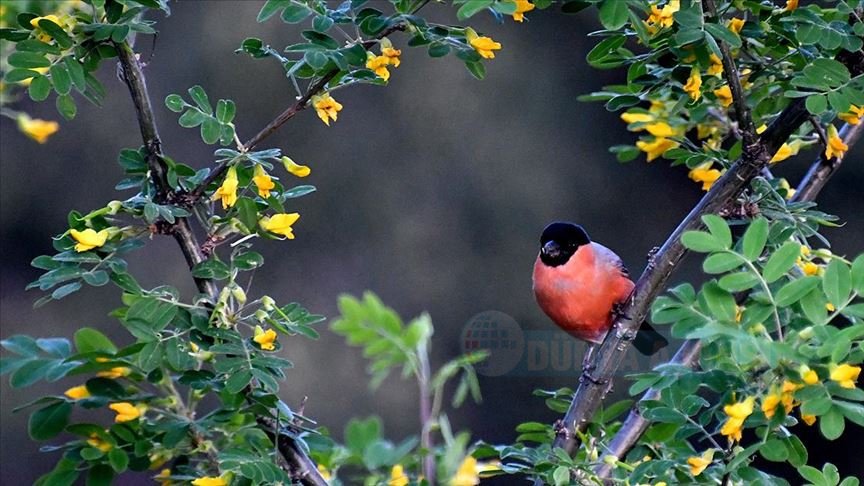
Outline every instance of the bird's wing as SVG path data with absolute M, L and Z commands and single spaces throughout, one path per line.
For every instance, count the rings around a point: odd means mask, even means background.
M 596 242 L 592 242 L 593 250 L 594 248 L 595 258 L 618 270 L 621 275 L 629 279 L 630 275 L 628 270 L 620 257 L 608 248 Z

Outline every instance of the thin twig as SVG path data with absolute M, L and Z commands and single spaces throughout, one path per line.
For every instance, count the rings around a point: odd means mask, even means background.
M 740 79 L 738 70 L 729 46 L 726 42 L 721 40 L 718 44 L 722 55 L 721 59 L 724 71 L 724 75 L 730 88 L 735 109 L 737 121 L 742 132 L 743 141 L 745 150 L 757 148 L 758 136 L 751 115 Z M 713 18 L 717 19 L 717 8 L 714 0 L 703 0 L 703 5 L 708 14 Z
M 311 85 L 306 92 L 249 140 L 242 144 L 242 151 L 250 151 L 260 144 L 263 140 L 276 131 L 283 125 L 297 114 L 307 108 L 311 98 L 323 90 L 326 86 L 341 70 L 334 69 L 325 74 Z M 200 198 L 210 184 L 222 177 L 229 166 L 229 160 L 217 165 L 197 187 L 190 191 L 190 196 L 196 199 Z M 377 35 L 374 40 L 363 42 L 363 47 L 368 49 L 375 45 L 378 39 L 382 38 L 392 33 L 406 28 L 405 24 L 401 23 L 389 27 Z
M 660 391 L 652 388 L 648 390 L 631 410 L 623 424 L 606 449 L 606 455 L 610 455 L 621 461 L 631 449 L 648 428 L 650 422 L 642 416 L 640 405 L 646 402 L 659 399 Z M 835 159 L 826 160 L 823 153 L 812 164 L 810 168 L 799 184 L 793 197 L 789 202 L 797 202 L 814 201 L 827 182 L 840 166 L 842 162 Z M 701 347 L 701 340 L 686 340 L 669 363 L 682 366 L 693 367 L 697 364 Z M 864 124 L 854 125 L 847 125 L 840 130 L 840 136 L 850 148 L 859 140 L 864 132 Z M 613 467 L 604 463 L 595 469 L 595 473 L 601 478 L 608 478 L 611 474 Z M 766 175 L 772 177 L 769 170 Z
M 139 126 L 147 153 L 146 157 L 151 176 L 155 184 L 159 201 L 170 201 L 175 195 L 167 181 L 167 168 L 164 162 L 161 146 L 143 71 L 136 55 L 128 43 L 115 43 L 122 69 L 123 79 L 129 90 L 135 106 Z M 269 434 L 277 436 L 274 440 L 289 466 L 288 470 L 294 479 L 308 485 L 323 486 L 327 484 L 318 472 L 315 464 L 296 440 L 283 434 L 277 424 L 271 424 L 272 419 L 258 416 L 257 421 Z M 186 218 L 177 218 L 172 227 L 172 232 L 185 257 L 190 268 L 206 260 L 196 237 L 192 231 Z M 214 303 L 218 294 L 218 290 L 213 280 L 196 278 L 196 284 L 200 292 L 207 295 Z

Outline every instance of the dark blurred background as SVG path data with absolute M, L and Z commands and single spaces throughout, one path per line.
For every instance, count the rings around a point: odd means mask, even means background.
M 475 81 L 456 58 L 430 59 L 424 51 L 407 48 L 401 35 L 391 37 L 403 49 L 402 66 L 393 70 L 389 87 L 355 86 L 335 94 L 345 109 L 329 129 L 310 111 L 302 113 L 266 141 L 314 170 L 306 181 L 319 189 L 290 208 L 302 213 L 293 242 L 256 242 L 267 263 L 256 275 L 252 295 L 271 294 L 281 302 L 297 301 L 329 317 L 336 316 L 337 295 L 372 290 L 407 319 L 428 310 L 435 324 L 433 362 L 438 365 L 460 353 L 460 336 L 467 321 L 481 311 L 496 310 L 511 316 L 525 331 L 555 331 L 533 301 L 531 271 L 540 231 L 552 219 L 581 222 L 595 239 L 617 251 L 636 276 L 641 272 L 648 251 L 662 242 L 703 193 L 682 168 L 670 168 L 665 162 L 618 164 L 606 147 L 636 140 L 616 115 L 599 104 L 579 103 L 577 96 L 623 80 L 623 72 L 590 69 L 583 59 L 595 42 L 585 34 L 597 29 L 591 13 L 568 17 L 552 11 L 532 12 L 521 26 L 508 19 L 500 26 L 483 14 L 471 23 L 503 44 L 484 81 Z M 28 263 L 36 256 L 52 252 L 50 237 L 66 230 L 66 213 L 74 208 L 85 212 L 129 195 L 111 189 L 122 176 L 116 157 L 119 149 L 141 145 L 131 102 L 109 63 L 101 73 L 109 92 L 102 109 L 81 102 L 77 120 L 64 123 L 46 146 L 25 139 L 7 118 L 0 125 L 2 165 L 1 193 L 2 338 L 17 334 L 70 337 L 79 326 L 97 327 L 122 344 L 130 338 L 106 313 L 119 305 L 115 287 L 91 288 L 35 311 L 31 305 L 40 295 L 23 287 L 39 275 Z M 212 98 L 232 98 L 239 108 L 236 122 L 241 139 L 247 139 L 293 101 L 294 92 L 277 62 L 232 53 L 246 36 L 256 36 L 277 47 L 298 41 L 299 29 L 274 19 L 262 25 L 254 21 L 261 1 L 172 2 L 172 16 L 158 19 L 159 35 L 151 56 L 151 38 L 138 39 L 167 155 L 198 168 L 212 162 L 212 148 L 201 144 L 196 130 L 183 130 L 162 103 L 165 96 L 200 83 Z M 284 340 L 282 354 L 296 364 L 282 388 L 282 397 L 294 407 L 307 395 L 306 413 L 340 436 L 350 416 L 381 415 L 387 436 L 397 441 L 418 431 L 416 384 L 392 376 L 378 391 L 369 391 L 361 353 L 324 328 L 320 341 Z M 476 437 L 495 444 L 514 440 L 514 425 L 527 420 L 551 422 L 557 418 L 532 391 L 576 385 L 576 372 L 480 378 L 485 402 L 448 412 L 455 429 L 471 429 Z M 73 381 L 13 391 L 3 379 L 0 455 L 3 484 L 28 484 L 57 460 L 26 437 L 26 414 L 11 414 L 11 409 L 40 394 L 62 390 Z M 821 208 L 844 218 L 845 228 L 824 230 L 837 254 L 858 254 L 864 249 L 864 171 L 859 147 L 820 197 Z M 169 282 L 190 297 L 195 290 L 174 240 L 161 237 L 131 259 L 131 270 L 146 287 Z M 864 465 L 854 460 L 861 429 L 849 430 L 840 447 L 824 447 L 815 429 L 806 430 L 813 466 L 831 459 L 844 475 L 864 475 Z M 776 171 L 796 182 L 814 156 L 812 152 L 784 162 Z M 51 102 L 39 105 L 26 101 L 19 107 L 42 118 L 59 119 Z M 703 277 L 693 257 L 672 278 L 699 283 Z M 455 22 L 455 8 L 432 4 L 426 15 L 442 22 Z M 623 380 L 616 394 L 627 393 Z

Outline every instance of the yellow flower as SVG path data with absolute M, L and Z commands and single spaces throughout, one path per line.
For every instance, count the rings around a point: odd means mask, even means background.
M 787 159 L 792 156 L 797 155 L 801 147 L 802 143 L 800 140 L 796 140 L 789 143 L 784 143 L 778 150 L 774 155 L 770 161 L 770 163 L 775 164 L 783 161 Z
M 191 484 L 194 486 L 227 486 L 228 482 L 222 477 L 213 477 L 209 476 L 207 477 L 203 477 L 193 480 Z
M 237 201 L 237 196 L 238 180 L 236 167 L 232 166 L 228 171 L 222 184 L 214 193 L 211 199 L 214 200 L 221 199 L 223 209 L 227 209 L 233 206 Z
M 689 94 L 692 100 L 698 100 L 701 96 L 701 91 L 700 91 L 702 83 L 700 72 L 697 68 L 693 68 L 689 77 L 686 83 L 682 89 Z
M 466 39 L 469 45 L 475 49 L 482 58 L 489 59 L 493 59 L 495 56 L 494 50 L 502 50 L 502 45 L 491 38 L 484 36 L 480 36 L 472 29 L 468 28 L 466 31 Z
M 747 417 L 752 414 L 755 401 L 755 397 L 749 397 L 743 401 L 724 406 L 724 413 L 729 417 L 722 427 L 720 433 L 729 438 L 733 442 L 741 440 L 743 424 Z
M 697 138 L 701 140 L 718 133 L 719 129 L 716 125 L 697 124 Z
M 636 146 L 642 151 L 647 153 L 647 161 L 650 162 L 661 156 L 662 154 L 671 149 L 679 147 L 679 143 L 663 137 L 657 137 L 654 141 L 648 142 L 642 140 L 636 141 Z
M 816 422 L 817 418 L 815 415 L 807 415 L 802 413 L 801 416 L 802 421 L 806 424 L 806 425 L 811 426 Z
M 254 170 L 253 181 L 258 189 L 258 193 L 261 197 L 267 199 L 270 195 L 270 191 L 275 188 L 275 184 L 270 176 L 267 174 L 262 165 L 256 165 Z
M 842 119 L 842 120 L 851 125 L 858 125 L 861 121 L 864 116 L 864 106 L 858 107 L 855 105 L 851 105 L 849 111 L 849 112 L 838 114 L 838 118 Z
M 652 114 L 629 112 L 625 112 L 620 115 L 620 117 L 624 122 L 628 124 L 639 123 L 648 123 L 654 121 L 654 117 Z M 639 128 L 636 130 L 642 130 L 645 128 Z
M 33 119 L 25 114 L 19 114 L 17 118 L 18 129 L 27 136 L 41 144 L 46 143 L 49 137 L 59 130 L 59 124 L 54 121 L 48 121 L 40 119 Z
M 472 455 L 467 455 L 459 467 L 455 475 L 450 482 L 450 486 L 472 486 L 480 483 L 479 474 L 477 465 L 477 461 Z
M 669 137 L 678 135 L 678 130 L 674 129 L 668 124 L 662 121 L 659 121 L 654 123 L 650 123 L 645 126 L 645 129 L 652 135 L 656 137 Z
M 49 71 L 49 67 L 42 67 L 38 68 L 29 68 L 29 70 L 37 72 L 41 74 L 45 74 Z M 18 84 L 27 87 L 31 84 L 33 78 L 27 78 L 16 83 Z M 19 115 L 22 116 L 26 116 L 24 115 Z
M 651 11 L 645 22 L 644 22 L 649 33 L 653 35 L 663 28 L 667 28 L 672 26 L 674 22 L 674 14 L 680 10 L 680 0 L 671 0 L 661 9 L 655 5 L 651 5 Z
M 102 438 L 99 434 L 94 432 L 90 434 L 89 439 L 85 442 L 92 447 L 98 449 L 104 453 L 112 449 L 112 444 Z
M 787 0 L 786 4 L 785 11 L 792 11 L 798 8 L 799 0 Z M 815 418 L 814 416 L 814 420 L 815 422 Z
M 390 77 L 390 73 L 387 67 L 390 63 L 388 56 L 376 56 L 372 53 L 368 51 L 367 56 L 366 68 L 372 70 L 379 77 L 386 81 L 388 81 Z
M 711 53 L 709 57 L 711 64 L 707 70 L 707 74 L 719 77 L 723 72 L 723 66 L 721 58 L 715 54 Z
M 722 107 L 727 107 L 731 105 L 733 101 L 731 89 L 727 84 L 717 89 L 713 90 L 713 93 L 717 98 Z
M 804 274 L 808 276 L 817 275 L 819 274 L 821 269 L 820 266 L 813 262 L 802 260 L 798 260 L 797 264 Z
M 828 312 L 834 312 L 836 309 L 832 302 L 829 302 L 825 304 L 825 307 Z
M 91 395 L 89 391 L 85 385 L 78 385 L 80 386 L 73 387 L 65 391 L 64 395 L 71 399 L 76 400 L 84 399 L 90 397 Z
M 696 182 L 703 182 L 702 189 L 706 191 L 710 190 L 716 180 L 720 178 L 722 174 L 720 170 L 711 168 L 713 162 L 710 161 L 700 165 L 690 171 L 688 175 L 690 179 Z
M 318 463 L 317 468 L 319 473 L 324 480 L 329 482 L 332 478 L 332 476 L 329 470 L 324 466 Z
M 401 50 L 396 49 L 391 46 L 382 46 L 381 51 L 383 56 L 389 59 L 388 60 L 389 64 L 395 67 L 399 67 L 401 63 L 399 56 L 401 56 Z
M 159 483 L 163 486 L 171 486 L 172 483 L 170 479 L 171 473 L 172 475 L 170 468 L 166 468 L 161 470 L 159 474 L 154 477 L 154 480 Z
M 107 240 L 108 236 L 108 229 L 103 229 L 98 232 L 88 227 L 87 229 L 80 231 L 74 229 L 70 229 L 70 234 L 76 242 L 75 248 L 76 252 L 83 252 L 103 246 Z
M 302 165 L 296 163 L 290 158 L 284 155 L 281 160 L 282 160 L 285 170 L 290 173 L 297 177 L 302 178 L 311 174 L 311 170 L 308 166 Z
M 317 96 L 313 96 L 311 101 L 320 119 L 329 127 L 330 120 L 337 121 L 338 116 L 338 112 L 342 110 L 343 106 L 333 98 L 329 93 L 325 92 L 324 94 Z
M 690 468 L 690 472 L 694 477 L 700 475 L 713 461 L 714 449 L 708 449 L 700 456 L 693 456 L 688 458 L 687 462 Z
M 513 14 L 512 13 L 512 18 L 517 22 L 523 22 L 524 18 L 524 13 L 531 11 L 535 8 L 534 4 L 527 0 L 515 0 L 516 8 Z
M 288 239 L 295 239 L 292 226 L 300 217 L 299 213 L 277 213 L 270 217 L 265 217 L 261 219 L 260 224 L 263 229 L 273 233 L 282 235 Z
M 37 39 L 45 43 L 49 42 L 54 38 L 41 30 L 39 25 L 39 21 L 43 20 L 48 20 L 61 27 L 64 27 L 64 23 L 58 16 L 54 15 L 47 15 L 45 16 L 32 18 L 29 24 L 36 29 L 37 35 Z
M 781 402 L 781 395 L 774 390 L 768 395 L 764 398 L 762 402 L 761 409 L 768 420 L 773 417 L 775 413 L 777 407 Z
M 839 383 L 842 388 L 852 389 L 855 388 L 855 383 L 861 371 L 861 366 L 854 366 L 847 364 L 838 365 L 831 366 L 830 379 Z
M 116 423 L 122 423 L 132 421 L 138 419 L 146 408 L 142 406 L 137 406 L 127 402 L 120 402 L 109 405 L 109 408 L 117 413 L 115 420 Z
M 842 159 L 848 148 L 848 147 L 839 136 L 836 128 L 833 124 L 829 124 L 827 132 L 828 136 L 828 142 L 825 151 L 825 158 L 830 159 L 835 157 L 839 160 Z
M 808 366 L 804 365 L 798 370 L 805 384 L 809 385 L 813 385 L 818 384 L 820 380 L 816 371 L 811 369 Z
M 728 22 L 727 26 L 731 31 L 739 35 L 745 23 L 744 19 L 737 18 L 733 18 Z
M 392 467 L 391 472 L 391 477 L 387 484 L 390 486 L 407 486 L 409 483 L 409 479 L 404 472 L 404 468 L 401 464 L 397 464 Z
M 275 343 L 277 339 L 277 333 L 271 329 L 264 331 L 262 327 L 256 325 L 254 333 L 253 341 L 259 344 L 262 350 L 273 351 L 275 348 Z

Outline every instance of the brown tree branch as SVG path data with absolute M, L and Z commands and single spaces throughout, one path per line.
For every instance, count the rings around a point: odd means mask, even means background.
M 650 425 L 649 421 L 642 416 L 639 404 L 649 401 L 659 399 L 660 391 L 652 388 L 645 392 L 637 404 L 632 408 L 623 424 L 606 449 L 603 455 L 610 455 L 620 460 L 632 449 Z M 797 202 L 814 201 L 832 175 L 839 169 L 842 161 L 835 158 L 826 160 L 823 153 L 811 164 L 810 168 L 797 187 L 795 193 L 789 202 Z M 693 367 L 697 365 L 701 348 L 701 340 L 686 340 L 668 363 L 682 366 Z M 864 132 L 864 124 L 854 125 L 847 124 L 840 130 L 840 136 L 850 148 L 859 140 Z M 601 478 L 608 478 L 611 474 L 613 466 L 605 462 L 595 468 L 595 473 Z
M 157 190 L 158 202 L 170 202 L 175 195 L 167 181 L 167 168 L 164 162 L 161 146 L 143 71 L 136 55 L 128 43 L 115 43 L 122 70 L 122 77 L 130 92 L 136 111 L 139 126 L 147 153 L 146 157 L 152 178 Z M 271 434 L 277 436 L 275 441 L 281 454 L 290 466 L 289 471 L 294 479 L 308 485 L 323 486 L 327 484 L 318 472 L 315 464 L 295 440 L 283 434 L 275 421 L 266 417 L 257 417 L 258 424 Z M 206 260 L 186 218 L 177 218 L 171 231 L 182 251 L 190 268 Z M 196 284 L 200 292 L 207 295 L 214 303 L 218 295 L 218 290 L 213 280 L 196 278 Z
M 752 120 L 750 109 L 746 101 L 746 97 L 740 80 L 740 76 L 729 46 L 726 42 L 721 40 L 718 44 L 722 54 L 721 61 L 723 65 L 724 74 L 731 91 L 733 103 L 743 140 L 745 150 L 754 148 L 758 139 L 755 126 Z M 715 0 L 703 0 L 703 6 L 711 18 L 718 20 L 717 11 Z
M 652 302 L 664 288 L 669 278 L 686 252 L 680 238 L 685 231 L 696 230 L 702 226 L 701 217 L 707 214 L 715 214 L 726 205 L 737 198 L 760 171 L 767 166 L 771 157 L 780 147 L 809 117 L 802 98 L 795 98 L 779 115 L 753 146 L 745 147 L 744 153 L 714 185 L 684 219 L 652 258 L 637 282 L 628 302 L 597 351 L 587 370 L 583 370 L 583 374 L 570 406 L 552 444 L 552 448 L 562 448 L 571 454 L 578 443 L 576 432 L 583 431 L 611 387 L 611 381 L 633 339 L 640 324 L 646 317 Z M 864 72 L 864 52 L 841 52 L 837 57 L 838 61 L 843 62 L 854 76 Z M 539 478 L 534 484 L 542 484 Z

